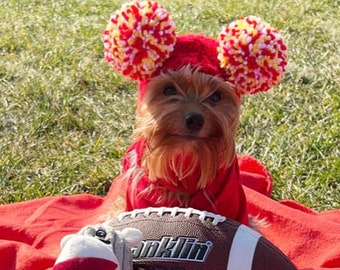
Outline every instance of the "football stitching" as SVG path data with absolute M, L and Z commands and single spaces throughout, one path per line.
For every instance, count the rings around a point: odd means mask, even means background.
M 150 216 L 150 215 L 155 213 L 156 215 L 160 217 L 164 216 L 164 214 L 170 214 L 171 217 L 175 217 L 181 214 L 188 219 L 193 216 L 197 215 L 199 220 L 203 222 L 204 221 L 209 220 L 209 218 L 214 219 L 210 222 L 215 226 L 225 221 L 226 219 L 225 217 L 220 215 L 205 211 L 201 211 L 196 209 L 190 208 L 182 208 L 176 207 L 170 208 L 164 207 L 156 208 L 148 207 L 150 208 L 140 209 L 136 209 L 130 212 L 125 212 L 120 214 L 117 218 L 120 221 L 126 217 L 136 218 L 138 215 L 142 215 L 145 217 Z
M 191 208 L 182 208 L 176 207 L 170 208 L 166 207 L 154 208 L 151 207 L 143 209 L 136 209 L 132 211 L 128 212 L 124 212 L 119 215 L 116 219 L 119 223 L 123 222 L 127 222 L 129 224 L 138 223 L 141 221 L 139 220 L 134 221 L 133 219 L 139 217 L 143 217 L 145 221 L 149 221 L 165 223 L 189 223 L 204 229 L 217 232 L 223 230 L 229 231 L 233 229 L 235 230 L 241 225 L 235 221 L 228 219 L 223 216 L 215 214 L 210 212 L 202 211 Z M 183 216 L 188 220 L 172 220 L 170 221 L 164 220 L 165 214 L 170 214 L 170 217 Z M 211 224 L 215 226 L 219 226 L 220 229 L 203 226 L 196 222 L 190 220 L 190 218 L 195 218 L 203 223 Z M 190 212 L 192 215 L 185 215 L 183 214 Z M 201 218 L 203 213 L 204 219 L 199 219 L 200 216 Z M 157 214 L 153 217 L 152 214 Z M 159 221 L 157 217 L 161 219 Z M 227 226 L 232 228 L 226 228 Z M 210 218 L 213 219 L 211 222 Z M 110 223 L 112 224 L 112 220 Z M 223 226 L 221 229 L 221 225 Z

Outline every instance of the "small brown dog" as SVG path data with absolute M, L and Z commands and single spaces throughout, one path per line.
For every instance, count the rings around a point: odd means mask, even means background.
M 145 94 L 137 116 L 137 127 L 134 133 L 137 142 L 128 150 L 125 162 L 125 178 L 131 182 L 128 197 L 128 209 L 132 209 L 153 206 L 170 206 L 193 207 L 223 214 L 245 223 L 245 201 L 239 178 L 235 149 L 235 138 L 239 120 L 240 100 L 232 86 L 219 77 L 200 72 L 199 68 L 194 68 L 188 65 L 176 71 L 170 70 L 155 77 L 147 84 Z
M 148 146 L 143 156 L 143 167 L 149 171 L 149 181 L 154 182 L 158 179 L 164 179 L 169 182 L 173 180 L 169 173 L 169 165 L 174 173 L 176 178 L 180 181 L 194 174 L 198 176 L 195 183 L 197 189 L 205 189 L 215 177 L 218 170 L 230 167 L 235 157 L 235 139 L 239 116 L 239 109 L 240 101 L 231 85 L 227 83 L 218 77 L 199 72 L 199 70 L 186 65 L 177 71 L 168 71 L 151 80 L 147 88 L 143 103 L 141 107 L 137 122 L 137 128 L 134 133 L 135 138 L 143 138 L 148 141 Z
M 123 179 L 128 186 L 124 198 L 125 210 L 149 207 L 191 207 L 217 213 L 248 225 L 247 203 L 241 183 L 238 162 L 235 152 L 235 140 L 240 111 L 240 99 L 243 94 L 266 91 L 281 81 L 286 67 L 286 47 L 277 29 L 255 16 L 249 16 L 225 26 L 217 39 L 198 34 L 176 35 L 175 26 L 168 13 L 158 2 L 145 1 L 124 4 L 122 9 L 113 14 L 104 33 L 105 58 L 113 68 L 129 78 L 139 82 L 139 93 L 137 117 L 137 127 L 134 133 L 135 141 L 126 152 L 123 164 Z

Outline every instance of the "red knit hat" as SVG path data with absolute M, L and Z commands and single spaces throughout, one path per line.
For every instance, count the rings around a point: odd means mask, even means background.
M 161 69 L 162 71 L 169 70 L 175 70 L 180 68 L 189 64 L 200 69 L 200 71 L 211 75 L 217 75 L 225 77 L 225 70 L 221 68 L 218 58 L 217 59 L 218 54 L 217 50 L 218 44 L 217 40 L 205 36 L 201 34 L 188 34 L 184 35 L 178 35 L 176 43 L 174 49 L 169 58 L 165 60 L 161 68 L 152 75 L 156 75 Z
M 157 76 L 161 71 L 172 70 L 176 70 L 189 64 L 200 69 L 200 71 L 214 76 L 219 76 L 225 79 L 226 71 L 220 67 L 218 58 L 217 57 L 218 54 L 216 49 L 218 45 L 218 43 L 215 39 L 206 37 L 206 36 L 199 34 L 187 34 L 177 36 L 177 40 L 174 49 L 171 54 L 169 58 L 164 61 L 163 65 L 154 72 L 151 77 Z M 146 87 L 145 87 L 149 79 L 139 81 L 139 99 L 143 100 L 144 95 Z
M 145 85 L 149 79 L 169 69 L 176 70 L 187 65 L 199 68 L 201 72 L 220 77 L 234 84 L 237 94 L 254 93 L 267 90 L 280 83 L 286 69 L 287 61 L 286 47 L 277 29 L 273 28 L 269 24 L 254 16 L 246 17 L 225 26 L 217 39 L 207 37 L 201 34 L 188 34 L 176 36 L 174 24 L 168 12 L 157 2 L 146 1 L 124 4 L 120 10 L 113 14 L 104 33 L 105 58 L 113 68 L 129 78 L 139 81 L 140 85 L 139 90 L 142 97 Z

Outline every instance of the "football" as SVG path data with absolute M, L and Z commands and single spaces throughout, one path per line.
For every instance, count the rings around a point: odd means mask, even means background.
M 120 230 L 126 227 L 133 227 L 139 229 L 143 235 L 143 241 L 136 247 L 132 248 L 134 270 L 141 270 L 236 270 L 287 270 L 296 269 L 292 262 L 276 247 L 254 230 L 222 216 L 211 213 L 190 208 L 166 208 L 153 208 L 139 209 L 129 212 L 124 212 L 111 221 L 111 226 L 116 230 Z

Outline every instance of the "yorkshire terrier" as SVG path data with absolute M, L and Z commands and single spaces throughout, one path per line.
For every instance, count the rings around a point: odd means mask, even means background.
M 177 35 L 175 25 L 169 14 L 159 3 L 151 1 L 137 2 L 124 4 L 121 9 L 112 14 L 103 36 L 105 59 L 115 70 L 139 83 L 139 97 L 137 111 L 137 126 L 134 132 L 135 141 L 129 148 L 124 157 L 122 178 L 127 187 L 124 202 L 126 211 L 148 207 L 190 207 L 212 212 L 228 217 L 244 224 L 248 224 L 247 204 L 240 177 L 240 172 L 235 151 L 235 141 L 240 112 L 240 99 L 243 94 L 253 94 L 265 91 L 280 83 L 287 64 L 286 47 L 277 29 L 255 16 L 248 16 L 224 26 L 217 39 L 200 34 L 190 34 Z
M 138 119 L 137 128 L 134 133 L 136 138 L 143 138 L 148 143 L 143 156 L 142 166 L 148 173 L 149 179 L 152 184 L 159 179 L 164 179 L 171 184 L 178 185 L 187 178 L 195 177 L 194 183 L 183 183 L 183 187 L 187 184 L 195 184 L 190 189 L 198 190 L 206 188 L 216 176 L 219 170 L 227 168 L 231 165 L 235 157 L 235 139 L 238 123 L 240 102 L 231 85 L 227 83 L 220 78 L 202 73 L 188 65 L 176 71 L 168 71 L 151 80 L 147 88 Z M 174 183 L 174 178 L 179 181 Z M 171 196 L 179 192 L 175 191 Z M 134 178 L 134 182 L 139 180 Z M 185 198 L 187 194 L 183 194 Z
M 146 87 L 144 96 L 137 114 L 137 126 L 134 132 L 134 136 L 137 141 L 127 152 L 124 164 L 124 177 L 131 181 L 127 196 L 127 209 L 162 206 L 193 207 L 226 215 L 246 223 L 244 216 L 245 212 L 244 197 L 239 178 L 235 149 L 235 138 L 239 121 L 240 107 L 240 99 L 236 94 L 233 86 L 219 77 L 200 72 L 199 68 L 188 65 L 176 70 L 169 70 L 151 79 Z M 228 198 L 219 198 L 226 194 L 227 185 L 232 195 L 229 202 Z

